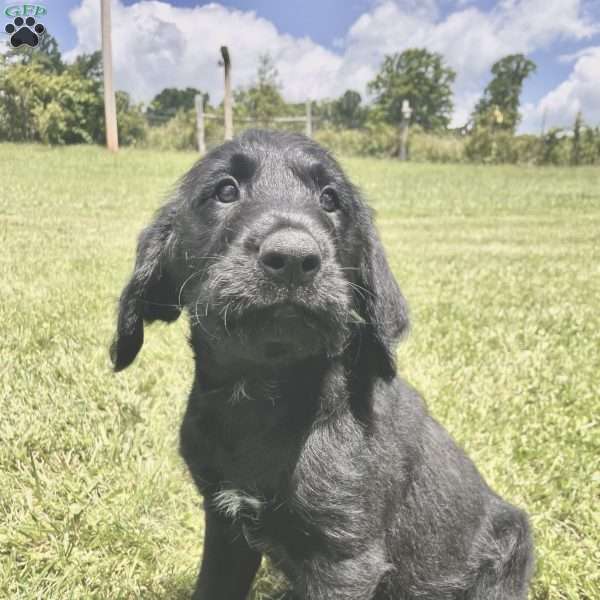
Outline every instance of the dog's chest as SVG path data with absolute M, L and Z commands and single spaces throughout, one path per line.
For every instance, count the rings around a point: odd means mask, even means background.
M 356 515 L 361 502 L 359 497 L 353 499 L 353 503 L 344 506 L 344 499 L 341 495 L 327 497 L 317 493 L 307 496 L 305 490 L 298 489 L 286 498 L 254 495 L 246 490 L 227 488 L 219 491 L 213 497 L 212 505 L 226 518 L 238 526 L 249 546 L 267 555 L 290 575 L 300 562 L 327 548 L 329 552 L 344 554 L 350 547 L 354 549 L 365 531 Z
M 205 480 L 213 487 L 241 490 L 250 495 L 274 495 L 291 476 L 301 450 L 302 442 L 313 418 L 314 402 L 308 394 L 301 394 L 301 390 L 292 395 L 283 393 L 277 386 L 257 385 L 236 386 L 233 391 L 225 389 L 222 394 L 210 398 L 192 393 L 181 431 L 181 449 L 187 463 L 197 480 Z
M 279 563 L 292 565 L 325 547 L 342 554 L 359 543 L 367 527 L 368 515 L 376 509 L 369 497 L 369 490 L 363 484 L 368 477 L 369 454 L 358 438 L 341 443 L 335 438 L 325 441 L 327 436 L 320 430 L 303 438 L 300 447 L 289 453 L 278 464 L 277 478 L 263 476 L 264 485 L 256 484 L 260 479 L 235 478 L 224 480 L 221 488 L 212 496 L 212 504 L 222 515 L 238 524 L 249 545 L 268 554 Z M 270 464 L 268 472 L 272 473 L 274 464 Z M 236 482 L 246 486 L 233 487 Z
M 197 481 L 211 477 L 210 485 L 199 485 L 209 506 L 238 525 L 250 545 L 267 553 L 279 563 L 299 560 L 325 545 L 345 550 L 361 536 L 362 515 L 366 514 L 369 502 L 363 485 L 370 461 L 362 430 L 349 414 L 336 417 L 335 423 L 315 420 L 316 409 L 315 396 L 297 389 L 260 398 L 254 389 L 248 387 L 235 406 L 212 403 L 199 404 L 186 416 L 182 430 L 182 451 Z M 221 402 L 231 402 L 231 397 L 224 397 Z
M 308 555 L 319 537 L 308 515 L 303 515 L 293 507 L 293 499 L 283 500 L 252 495 L 247 491 L 229 488 L 221 490 L 214 495 L 212 505 L 226 518 L 234 522 L 240 529 L 249 546 L 275 557 L 279 560 L 296 560 Z

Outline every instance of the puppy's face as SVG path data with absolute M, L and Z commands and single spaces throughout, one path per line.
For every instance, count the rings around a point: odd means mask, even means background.
M 357 234 L 355 193 L 336 164 L 323 152 L 310 145 L 276 146 L 256 143 L 252 145 L 228 145 L 188 174 L 182 185 L 184 196 L 190 199 L 180 213 L 178 235 L 183 245 L 187 277 L 181 288 L 181 301 L 189 310 L 193 327 L 199 328 L 204 341 L 220 355 L 260 363 L 284 363 L 319 354 L 339 354 L 347 341 L 350 321 L 357 316 L 353 302 L 360 256 L 360 240 Z
M 189 311 L 194 336 L 220 362 L 241 362 L 278 366 L 316 355 L 329 356 L 342 354 L 359 332 L 367 346 L 371 338 L 384 348 L 388 362 L 393 362 L 390 346 L 406 326 L 406 309 L 383 254 L 369 212 L 336 162 L 320 147 L 304 137 L 265 132 L 251 132 L 209 154 L 184 177 L 174 198 L 159 214 L 155 222 L 141 235 L 135 273 L 122 296 L 119 329 L 113 355 L 117 369 L 130 363 L 141 344 L 141 320 L 174 320 L 183 306 Z

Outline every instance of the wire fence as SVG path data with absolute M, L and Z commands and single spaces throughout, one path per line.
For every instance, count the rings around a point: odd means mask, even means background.
M 300 130 L 308 137 L 312 137 L 313 129 L 312 101 L 306 101 L 305 106 L 305 111 L 303 115 L 264 115 L 260 117 L 235 115 L 232 110 L 230 114 L 231 127 L 227 127 L 227 108 L 222 113 L 205 111 L 204 101 L 201 95 L 197 95 L 195 99 L 197 137 L 197 148 L 202 153 L 215 144 L 220 142 L 219 124 L 223 122 L 223 139 L 227 139 L 233 136 L 234 130 L 238 131 L 254 127 L 262 127 L 277 128 L 294 131 Z

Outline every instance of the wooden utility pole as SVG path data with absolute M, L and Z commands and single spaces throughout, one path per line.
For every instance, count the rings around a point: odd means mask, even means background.
M 402 118 L 400 130 L 400 160 L 405 161 L 408 159 L 407 147 L 409 124 L 410 118 L 412 114 L 413 110 L 410 106 L 409 101 L 405 99 L 402 103 L 402 107 L 401 110 L 402 114 Z
M 308 137 L 312 137 L 312 103 L 309 99 L 306 103 L 306 118 L 305 135 Z
M 202 94 L 197 94 L 195 97 L 195 104 L 197 124 L 197 140 L 198 150 L 200 154 L 205 154 L 206 151 L 205 136 L 204 103 L 204 99 Z
M 222 46 L 220 49 L 223 60 L 221 64 L 224 66 L 224 102 L 224 140 L 231 140 L 233 137 L 233 120 L 232 109 L 233 105 L 231 83 L 231 61 L 228 49 L 226 46 Z
M 102 44 L 103 75 L 104 79 L 104 96 L 106 139 L 107 147 L 110 151 L 114 152 L 118 151 L 118 136 L 116 112 L 116 104 L 113 83 L 112 56 L 111 31 L 111 11 L 110 0 L 101 0 L 101 22 Z

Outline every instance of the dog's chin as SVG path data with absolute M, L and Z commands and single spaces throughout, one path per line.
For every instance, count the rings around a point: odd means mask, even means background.
M 296 363 L 314 357 L 328 357 L 341 352 L 345 339 L 343 327 L 326 313 L 307 307 L 290 304 L 281 304 L 271 306 L 246 309 L 224 324 L 218 344 L 221 348 L 220 354 L 232 359 L 267 367 L 275 367 Z

